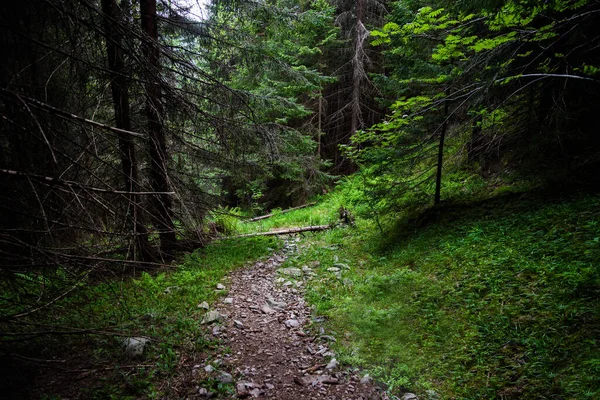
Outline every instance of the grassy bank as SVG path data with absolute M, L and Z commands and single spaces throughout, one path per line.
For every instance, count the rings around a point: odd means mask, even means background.
M 509 195 L 472 204 L 429 211 L 420 218 L 391 225 L 381 234 L 373 221 L 357 219 L 357 228 L 337 229 L 312 237 L 300 258 L 290 262 L 299 265 L 319 262 L 319 277 L 309 287 L 308 297 L 319 315 L 327 315 L 327 328 L 337 333 L 339 358 L 348 363 L 362 366 L 396 393 L 412 391 L 422 396 L 463 399 L 502 398 L 536 399 L 545 398 L 599 398 L 600 394 L 600 200 L 597 196 L 549 197 L 542 192 L 535 194 Z M 326 270 L 337 265 L 342 266 L 340 278 Z

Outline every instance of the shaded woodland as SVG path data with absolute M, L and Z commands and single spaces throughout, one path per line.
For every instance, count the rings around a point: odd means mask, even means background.
M 85 327 L 54 325 L 47 319 L 73 295 L 97 284 L 170 268 L 184 253 L 206 246 L 216 237 L 232 233 L 223 221 L 234 215 L 249 219 L 276 209 L 299 206 L 334 189 L 335 183 L 352 173 L 357 182 L 346 203 L 378 226 L 409 216 L 420 223 L 446 207 L 480 201 L 491 193 L 501 194 L 504 188 L 544 189 L 572 193 L 597 191 L 600 142 L 596 109 L 600 108 L 600 1 L 594 0 L 425 2 L 418 0 L 213 1 L 203 9 L 185 0 L 23 0 L 1 2 L 0 14 L 0 340 L 7 343 L 43 340 L 56 334 L 76 334 Z

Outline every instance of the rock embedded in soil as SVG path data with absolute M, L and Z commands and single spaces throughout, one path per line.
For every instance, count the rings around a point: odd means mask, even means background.
M 216 285 L 216 289 L 219 290 L 224 290 L 227 288 L 222 284 L 220 283 Z
M 131 337 L 123 340 L 122 343 L 125 348 L 125 352 L 129 355 L 134 357 L 142 355 L 146 346 L 150 341 L 150 339 L 142 337 Z
M 224 304 L 232 304 L 233 302 L 233 298 L 229 297 L 227 299 L 226 297 L 223 301 Z
M 237 320 L 234 320 L 233 322 L 235 327 L 239 329 L 244 329 L 244 325 L 241 321 Z
M 239 382 L 236 384 L 236 388 L 237 396 L 240 398 L 244 398 L 249 396 L 250 394 L 249 390 L 246 387 L 246 386 L 245 382 Z
M 332 358 L 325 368 L 328 370 L 332 370 L 336 368 L 339 364 L 339 362 L 335 359 L 337 358 Z
M 210 308 L 209 304 L 205 301 L 203 302 L 199 304 L 198 303 L 198 308 L 204 309 L 207 310 Z
M 227 317 L 224 315 L 217 311 L 213 310 L 206 313 L 203 318 L 201 322 L 201 324 L 208 324 L 214 322 L 218 322 L 223 320 Z
M 302 277 L 303 273 L 301 269 L 297 268 L 290 267 L 288 268 L 284 268 L 279 270 L 279 272 L 285 275 L 295 277 Z
M 402 400 L 419 400 L 417 396 L 415 394 L 411 393 L 405 393 L 401 399 Z
M 230 374 L 226 372 L 221 372 L 221 373 L 217 379 L 222 383 L 228 384 L 229 383 L 233 383 L 233 376 Z
M 294 319 L 290 319 L 285 321 L 285 325 L 289 328 L 296 328 L 300 325 L 298 321 Z
M 350 268 L 348 264 L 340 263 L 334 263 L 333 266 L 336 267 L 344 269 L 348 269 L 349 270 Z

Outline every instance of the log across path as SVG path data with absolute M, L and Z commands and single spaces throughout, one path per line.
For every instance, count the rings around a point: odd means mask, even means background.
M 272 230 L 271 231 L 246 234 L 228 237 L 224 237 L 221 239 L 238 238 L 250 237 L 261 236 L 269 236 L 284 235 L 298 233 L 313 231 L 320 231 L 330 229 L 332 225 L 317 225 L 313 226 L 298 227 L 288 228 L 284 228 Z
M 223 367 L 230 371 L 229 375 L 235 384 L 237 397 L 285 400 L 316 399 L 347 400 L 388 399 L 387 395 L 372 384 L 371 380 L 355 369 L 340 365 L 329 345 L 336 340 L 334 334 L 324 330 L 320 323 L 322 319 L 312 314 L 303 297 L 305 282 L 315 277 L 314 267 L 292 268 L 281 268 L 286 256 L 296 251 L 296 239 L 286 241 L 284 251 L 233 273 L 230 282 L 226 286 L 226 296 L 215 311 L 223 316 L 222 321 L 207 326 L 212 335 L 222 339 L 231 350 L 230 354 L 223 358 Z

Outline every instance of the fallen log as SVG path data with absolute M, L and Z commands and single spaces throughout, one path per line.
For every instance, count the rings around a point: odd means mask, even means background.
M 276 214 L 283 214 L 288 212 L 297 210 L 305 208 L 312 206 L 316 204 L 317 203 L 314 202 L 291 208 L 284 210 L 279 213 L 271 213 L 264 215 L 252 218 L 247 220 L 247 222 L 253 222 L 269 218 L 275 215 Z
M 253 233 L 227 237 L 222 237 L 218 239 L 230 239 L 250 237 L 261 236 L 270 236 L 281 235 L 313 231 L 321 231 L 326 230 L 331 228 L 331 225 L 319 225 L 315 226 L 309 226 L 303 227 L 282 229 L 273 231 Z

